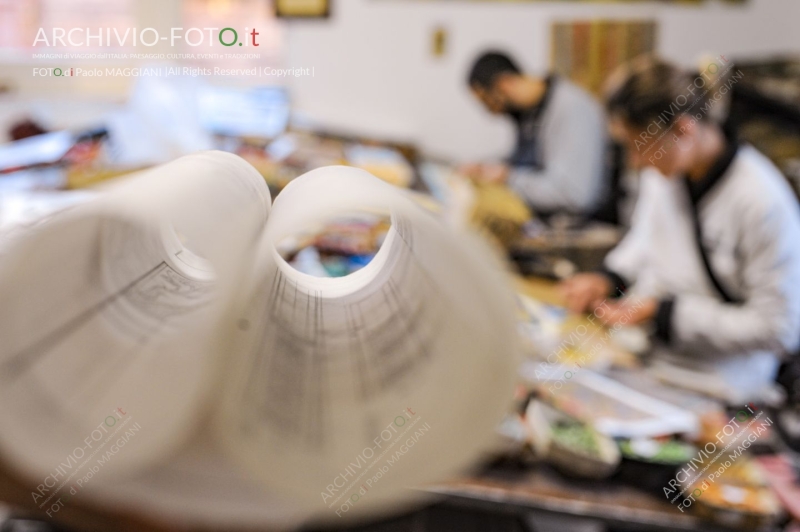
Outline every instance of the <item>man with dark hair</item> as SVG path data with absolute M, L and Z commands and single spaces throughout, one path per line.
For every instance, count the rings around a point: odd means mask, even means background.
M 590 95 L 567 80 L 552 75 L 542 78 L 524 75 L 512 58 L 500 52 L 483 53 L 474 63 L 467 79 L 473 93 L 491 113 L 508 115 L 517 126 L 517 139 L 515 149 L 506 164 L 487 163 L 464 166 L 463 171 L 473 179 L 507 184 L 539 214 L 545 216 L 560 212 L 589 216 L 596 213 L 607 191 L 608 172 L 606 168 L 607 139 L 605 118 L 602 108 Z
M 516 75 L 521 75 L 521 71 L 514 61 L 506 55 L 496 52 L 487 52 L 480 56 L 474 63 L 469 75 L 468 82 L 471 88 L 489 91 L 493 85 L 498 75 L 505 73 Z

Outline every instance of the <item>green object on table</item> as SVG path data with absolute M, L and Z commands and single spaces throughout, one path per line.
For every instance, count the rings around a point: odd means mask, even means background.
M 688 462 L 691 458 L 693 453 L 693 448 L 681 442 L 674 440 L 670 440 L 662 443 L 653 442 L 653 447 L 651 451 L 644 453 L 633 444 L 631 440 L 620 442 L 620 449 L 624 457 L 636 460 L 648 462 L 672 465 L 676 465 Z
M 578 453 L 595 457 L 600 457 L 600 450 L 594 432 L 586 426 L 579 424 L 571 424 L 567 425 L 557 424 L 552 429 L 552 435 L 554 442 Z

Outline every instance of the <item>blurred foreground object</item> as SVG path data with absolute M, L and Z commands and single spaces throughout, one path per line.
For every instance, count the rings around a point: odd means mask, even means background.
M 345 518 L 360 519 L 400 509 L 423 499 L 423 494 L 407 488 L 442 478 L 466 466 L 494 442 L 493 429 L 510 405 L 519 353 L 512 294 L 502 271 L 476 238 L 450 230 L 401 191 L 357 168 L 323 167 L 291 181 L 272 206 L 263 177 L 240 157 L 222 152 L 205 152 L 185 157 L 126 179 L 86 203 L 57 214 L 14 239 L 0 258 L 0 396 L 0 453 L 13 471 L 31 485 L 34 504 L 53 518 L 76 501 L 185 526 L 286 526 Z M 366 266 L 342 278 L 318 278 L 295 270 L 276 250 L 285 239 L 317 233 L 316 245 L 376 252 Z M 385 236 L 356 231 L 343 240 L 318 230 L 353 212 L 386 216 Z

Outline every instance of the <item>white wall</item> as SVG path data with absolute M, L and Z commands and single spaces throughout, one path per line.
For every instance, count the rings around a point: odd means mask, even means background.
M 0 85 L 9 85 L 11 94 L 0 94 L 0 143 L 6 140 L 6 133 L 12 123 L 27 117 L 31 117 L 48 129 L 92 127 L 102 123 L 102 119 L 106 113 L 125 102 L 135 78 L 125 77 L 82 78 L 34 77 L 32 73 L 33 67 L 63 67 L 65 63 L 30 59 L 27 53 L 16 55 L 0 48 Z M 172 26 L 181 26 L 181 0 L 136 0 L 134 4 L 134 16 L 138 27 L 154 27 L 163 35 L 168 35 Z M 78 66 L 106 68 L 141 66 L 142 62 L 133 60 L 78 60 L 69 62 L 69 66 Z M 167 44 L 159 42 L 156 46 L 147 49 L 148 53 L 169 53 L 173 51 Z
M 704 53 L 721 53 L 738 58 L 800 52 L 796 23 L 800 18 L 800 3 L 796 0 L 751 0 L 744 6 L 729 6 L 713 0 L 696 7 L 646 2 L 639 4 L 614 4 L 564 3 L 383 0 L 334 0 L 334 13 L 329 21 L 292 21 L 287 28 L 288 65 L 315 68 L 315 77 L 290 80 L 295 106 L 326 125 L 352 131 L 415 141 L 428 153 L 463 160 L 501 155 L 508 150 L 512 139 L 510 125 L 502 119 L 490 117 L 470 98 L 464 79 L 473 57 L 487 46 L 497 46 L 512 52 L 530 72 L 543 73 L 549 65 L 549 25 L 554 21 L 601 18 L 620 19 L 653 18 L 659 22 L 658 49 L 663 55 L 690 67 Z M 430 54 L 431 33 L 438 24 L 448 29 L 448 51 L 443 58 L 433 58 Z
M 342 130 L 416 142 L 427 153 L 462 160 L 498 156 L 508 151 L 512 138 L 511 126 L 502 119 L 489 116 L 472 100 L 465 84 L 465 76 L 473 57 L 489 45 L 510 50 L 530 72 L 543 73 L 549 65 L 550 23 L 574 19 L 656 19 L 659 23 L 658 47 L 662 54 L 689 66 L 703 54 L 728 54 L 735 58 L 763 56 L 788 52 L 800 53 L 800 38 L 795 27 L 800 17 L 800 0 L 751 0 L 743 6 L 724 5 L 718 0 L 708 0 L 699 6 L 665 4 L 655 1 L 627 3 L 477 1 L 463 0 L 333 0 L 333 16 L 327 21 L 288 21 L 286 28 L 286 66 L 314 67 L 315 78 L 288 78 L 296 108 L 324 125 Z M 109 100 L 124 101 L 132 78 L 107 78 L 102 84 L 93 79 L 70 79 L 70 84 L 55 78 L 32 78 L 29 62 L 0 64 L 0 82 L 9 81 L 25 98 Z M 164 28 L 180 25 L 180 0 L 137 0 L 137 25 Z M 443 58 L 433 58 L 430 53 L 431 33 L 439 24 L 448 30 L 448 52 Z M 24 111 L 12 103 L 7 111 Z

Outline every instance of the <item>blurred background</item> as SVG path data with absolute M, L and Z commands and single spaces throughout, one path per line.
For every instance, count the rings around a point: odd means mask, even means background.
M 507 49 L 530 73 L 543 74 L 553 67 L 594 89 L 604 74 L 629 55 L 651 49 L 685 66 L 696 67 L 703 57 L 725 54 L 740 62 L 767 64 L 798 53 L 795 23 L 800 7 L 790 0 L 706 1 L 411 1 L 389 0 L 352 0 L 332 2 L 328 17 L 277 19 L 268 0 L 4 0 L 0 5 L 2 123 L 7 136 L 9 125 L 27 112 L 49 130 L 97 125 L 111 109 L 125 105 L 138 79 L 131 77 L 80 78 L 64 80 L 31 76 L 32 66 L 50 66 L 52 61 L 32 59 L 32 52 L 59 52 L 58 48 L 31 47 L 38 27 L 154 27 L 167 36 L 171 27 L 259 27 L 259 59 L 250 62 L 264 66 L 314 68 L 314 76 L 233 79 L 214 76 L 204 79 L 210 85 L 224 87 L 280 86 L 287 90 L 293 115 L 322 128 L 413 143 L 427 154 L 463 161 L 505 154 L 512 139 L 511 127 L 488 116 L 472 102 L 465 80 L 472 59 L 485 48 Z M 152 60 L 103 60 L 72 61 L 69 66 L 131 67 L 152 64 Z M 137 47 L 139 53 L 175 53 L 199 51 L 162 42 L 151 48 Z M 191 66 L 232 66 L 228 61 L 183 60 L 176 63 Z M 134 51 L 124 48 L 83 46 L 71 51 Z M 791 96 L 791 89 L 776 82 L 770 86 Z
M 800 3 L 796 0 L 571 0 L 557 1 L 517 0 L 0 0 L 0 240 L 53 212 L 84 201 L 121 176 L 200 150 L 219 149 L 239 154 L 259 169 L 275 195 L 296 176 L 322 165 L 347 164 L 364 168 L 390 183 L 419 192 L 447 216 L 467 218 L 486 229 L 499 249 L 512 259 L 518 275 L 538 278 L 519 287 L 533 301 L 520 312 L 540 331 L 553 325 L 565 335 L 576 326 L 558 310 L 552 280 L 597 267 L 624 232 L 636 193 L 633 181 L 606 223 L 578 227 L 568 221 L 536 226 L 527 207 L 495 190 L 470 191 L 465 201 L 456 174 L 460 163 L 504 158 L 516 142 L 513 122 L 488 114 L 474 100 L 466 77 L 475 58 L 486 49 L 504 50 L 518 60 L 523 71 L 539 78 L 555 72 L 600 99 L 604 81 L 616 67 L 641 54 L 654 53 L 696 72 L 723 56 L 744 74 L 726 108 L 744 138 L 765 153 L 800 191 Z M 375 530 L 588 530 L 796 530 L 800 500 L 793 463 L 789 458 L 765 462 L 784 482 L 785 490 L 761 506 L 723 503 L 698 514 L 684 514 L 665 501 L 661 489 L 693 452 L 679 445 L 665 448 L 672 458 L 635 461 L 634 457 L 659 452 L 627 449 L 628 469 L 612 474 L 601 464 L 580 465 L 570 453 L 544 460 L 519 425 L 522 418 L 562 428 L 545 406 L 531 407 L 529 390 L 520 393 L 519 416 L 510 418 L 504 432 L 516 450 L 498 458 L 487 475 L 431 489 L 446 498 L 441 504 L 370 527 Z M 368 262 L 385 234 L 385 220 L 353 219 L 305 241 L 297 248 L 315 247 L 320 254 L 287 253 L 298 268 L 328 276 L 344 276 Z M 113 32 L 149 28 L 170 37 L 172 28 L 219 28 L 256 29 L 258 46 L 224 47 L 217 43 L 195 47 L 165 38 L 150 46 L 120 45 Z M 713 405 L 633 380 L 625 383 L 674 401 L 697 415 L 711 435 L 728 422 L 728 405 Z M 20 515 L 14 480 L 7 478 L 0 493 L 10 503 L 1 532 L 52 529 Z M 62 46 L 54 42 L 52 28 L 101 30 L 102 45 Z M 635 338 L 621 338 L 601 364 L 625 367 L 627 353 L 640 349 Z M 594 402 L 589 392 L 578 390 L 556 410 L 591 419 L 577 404 Z M 732 484 L 761 493 L 768 481 L 744 467 Z M 595 436 L 567 430 L 565 447 Z

